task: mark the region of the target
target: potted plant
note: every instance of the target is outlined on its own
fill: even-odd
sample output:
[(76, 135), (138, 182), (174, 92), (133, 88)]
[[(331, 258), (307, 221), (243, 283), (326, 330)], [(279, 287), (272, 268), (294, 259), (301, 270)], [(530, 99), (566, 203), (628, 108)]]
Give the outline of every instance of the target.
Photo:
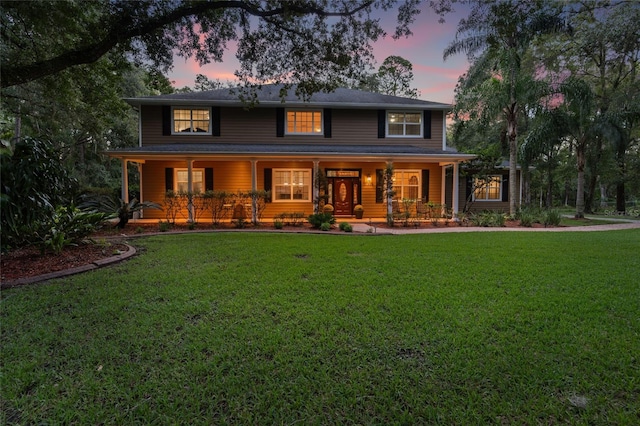
[(363, 218), (364, 210), (363, 206), (359, 204), (354, 207), (354, 212), (356, 219), (361, 219)]
[(323, 207), (323, 213), (328, 213), (332, 215), (333, 215), (334, 209), (334, 207), (330, 204), (325, 204)]

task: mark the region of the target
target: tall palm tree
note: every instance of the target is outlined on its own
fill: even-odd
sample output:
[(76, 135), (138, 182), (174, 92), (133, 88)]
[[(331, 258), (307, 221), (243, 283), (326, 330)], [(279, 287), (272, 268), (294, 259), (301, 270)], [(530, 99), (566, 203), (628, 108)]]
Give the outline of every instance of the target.
[[(539, 0), (527, 2), (510, 0), (498, 2), (489, 2), (479, 1), (473, 8), (469, 17), (460, 21), (455, 38), (444, 51), (444, 59), (459, 53), (466, 53), (474, 66), (468, 76), (467, 87), (480, 86), (486, 96), (482, 99), (483, 115), (502, 116), (506, 123), (506, 134), (509, 146), (509, 186), (510, 214), (515, 215), (517, 208), (518, 187), (517, 183), (518, 121), (527, 103), (540, 87), (533, 77), (534, 71), (522, 69), (523, 60), (534, 38), (541, 34), (557, 30), (564, 25), (557, 5)], [(477, 79), (473, 76), (490, 76), (489, 79)]]

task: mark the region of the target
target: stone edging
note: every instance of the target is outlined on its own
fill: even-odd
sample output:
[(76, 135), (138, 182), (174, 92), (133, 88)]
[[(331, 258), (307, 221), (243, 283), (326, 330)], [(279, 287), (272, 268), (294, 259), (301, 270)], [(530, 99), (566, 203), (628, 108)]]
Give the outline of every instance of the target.
[(117, 255), (97, 260), (89, 264), (73, 268), (68, 269), (30, 277), (21, 278), (9, 281), (3, 281), (0, 288), (5, 289), (25, 285), (37, 283), (43, 281), (55, 279), (93, 270), (125, 260), (137, 254), (135, 247), (125, 243), (121, 243), (127, 247), (127, 251)]

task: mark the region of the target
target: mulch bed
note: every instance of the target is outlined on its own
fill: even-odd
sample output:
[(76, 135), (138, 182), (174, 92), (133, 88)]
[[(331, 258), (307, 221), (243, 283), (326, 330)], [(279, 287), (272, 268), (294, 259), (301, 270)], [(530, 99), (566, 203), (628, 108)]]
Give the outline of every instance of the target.
[(27, 247), (14, 250), (0, 255), (0, 275), (3, 282), (45, 274), (69, 269), (89, 264), (95, 261), (113, 256), (128, 251), (127, 246), (117, 241), (107, 241), (94, 244), (90, 243), (67, 247), (59, 254), (48, 252), (42, 254), (38, 247)]

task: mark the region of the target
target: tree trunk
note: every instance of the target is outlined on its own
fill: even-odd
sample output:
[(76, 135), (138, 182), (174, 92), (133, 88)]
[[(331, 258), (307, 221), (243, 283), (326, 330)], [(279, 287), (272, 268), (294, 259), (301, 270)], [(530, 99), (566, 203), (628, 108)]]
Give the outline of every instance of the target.
[(518, 207), (517, 199), (518, 195), (517, 176), (517, 140), (515, 131), (515, 127), (512, 134), (510, 131), (509, 138), (510, 161), (509, 172), (509, 212), (512, 217), (516, 215)]
[(550, 209), (551, 208), (553, 207), (553, 175), (552, 168), (550, 165), (548, 172), (547, 194), (546, 199), (546, 207)]
[(585, 206), (585, 181), (584, 177), (585, 159), (585, 148), (584, 143), (581, 143), (576, 147), (577, 165), (578, 174), (577, 179), (576, 207), (575, 218), (584, 218)]
[(625, 195), (625, 186), (624, 181), (623, 181), (616, 184), (616, 210), (619, 212), (625, 212), (626, 210)]
[(607, 187), (603, 181), (602, 183), (602, 178), (599, 184), (600, 190), (600, 208), (604, 210), (605, 209), (607, 208), (607, 200), (608, 196), (607, 191)]
[(620, 212), (626, 212), (625, 193), (625, 184), (624, 184), (626, 172), (625, 161), (626, 150), (627, 144), (623, 143), (619, 143), (616, 150), (616, 160), (618, 171), (618, 181), (616, 185), (616, 210)]

